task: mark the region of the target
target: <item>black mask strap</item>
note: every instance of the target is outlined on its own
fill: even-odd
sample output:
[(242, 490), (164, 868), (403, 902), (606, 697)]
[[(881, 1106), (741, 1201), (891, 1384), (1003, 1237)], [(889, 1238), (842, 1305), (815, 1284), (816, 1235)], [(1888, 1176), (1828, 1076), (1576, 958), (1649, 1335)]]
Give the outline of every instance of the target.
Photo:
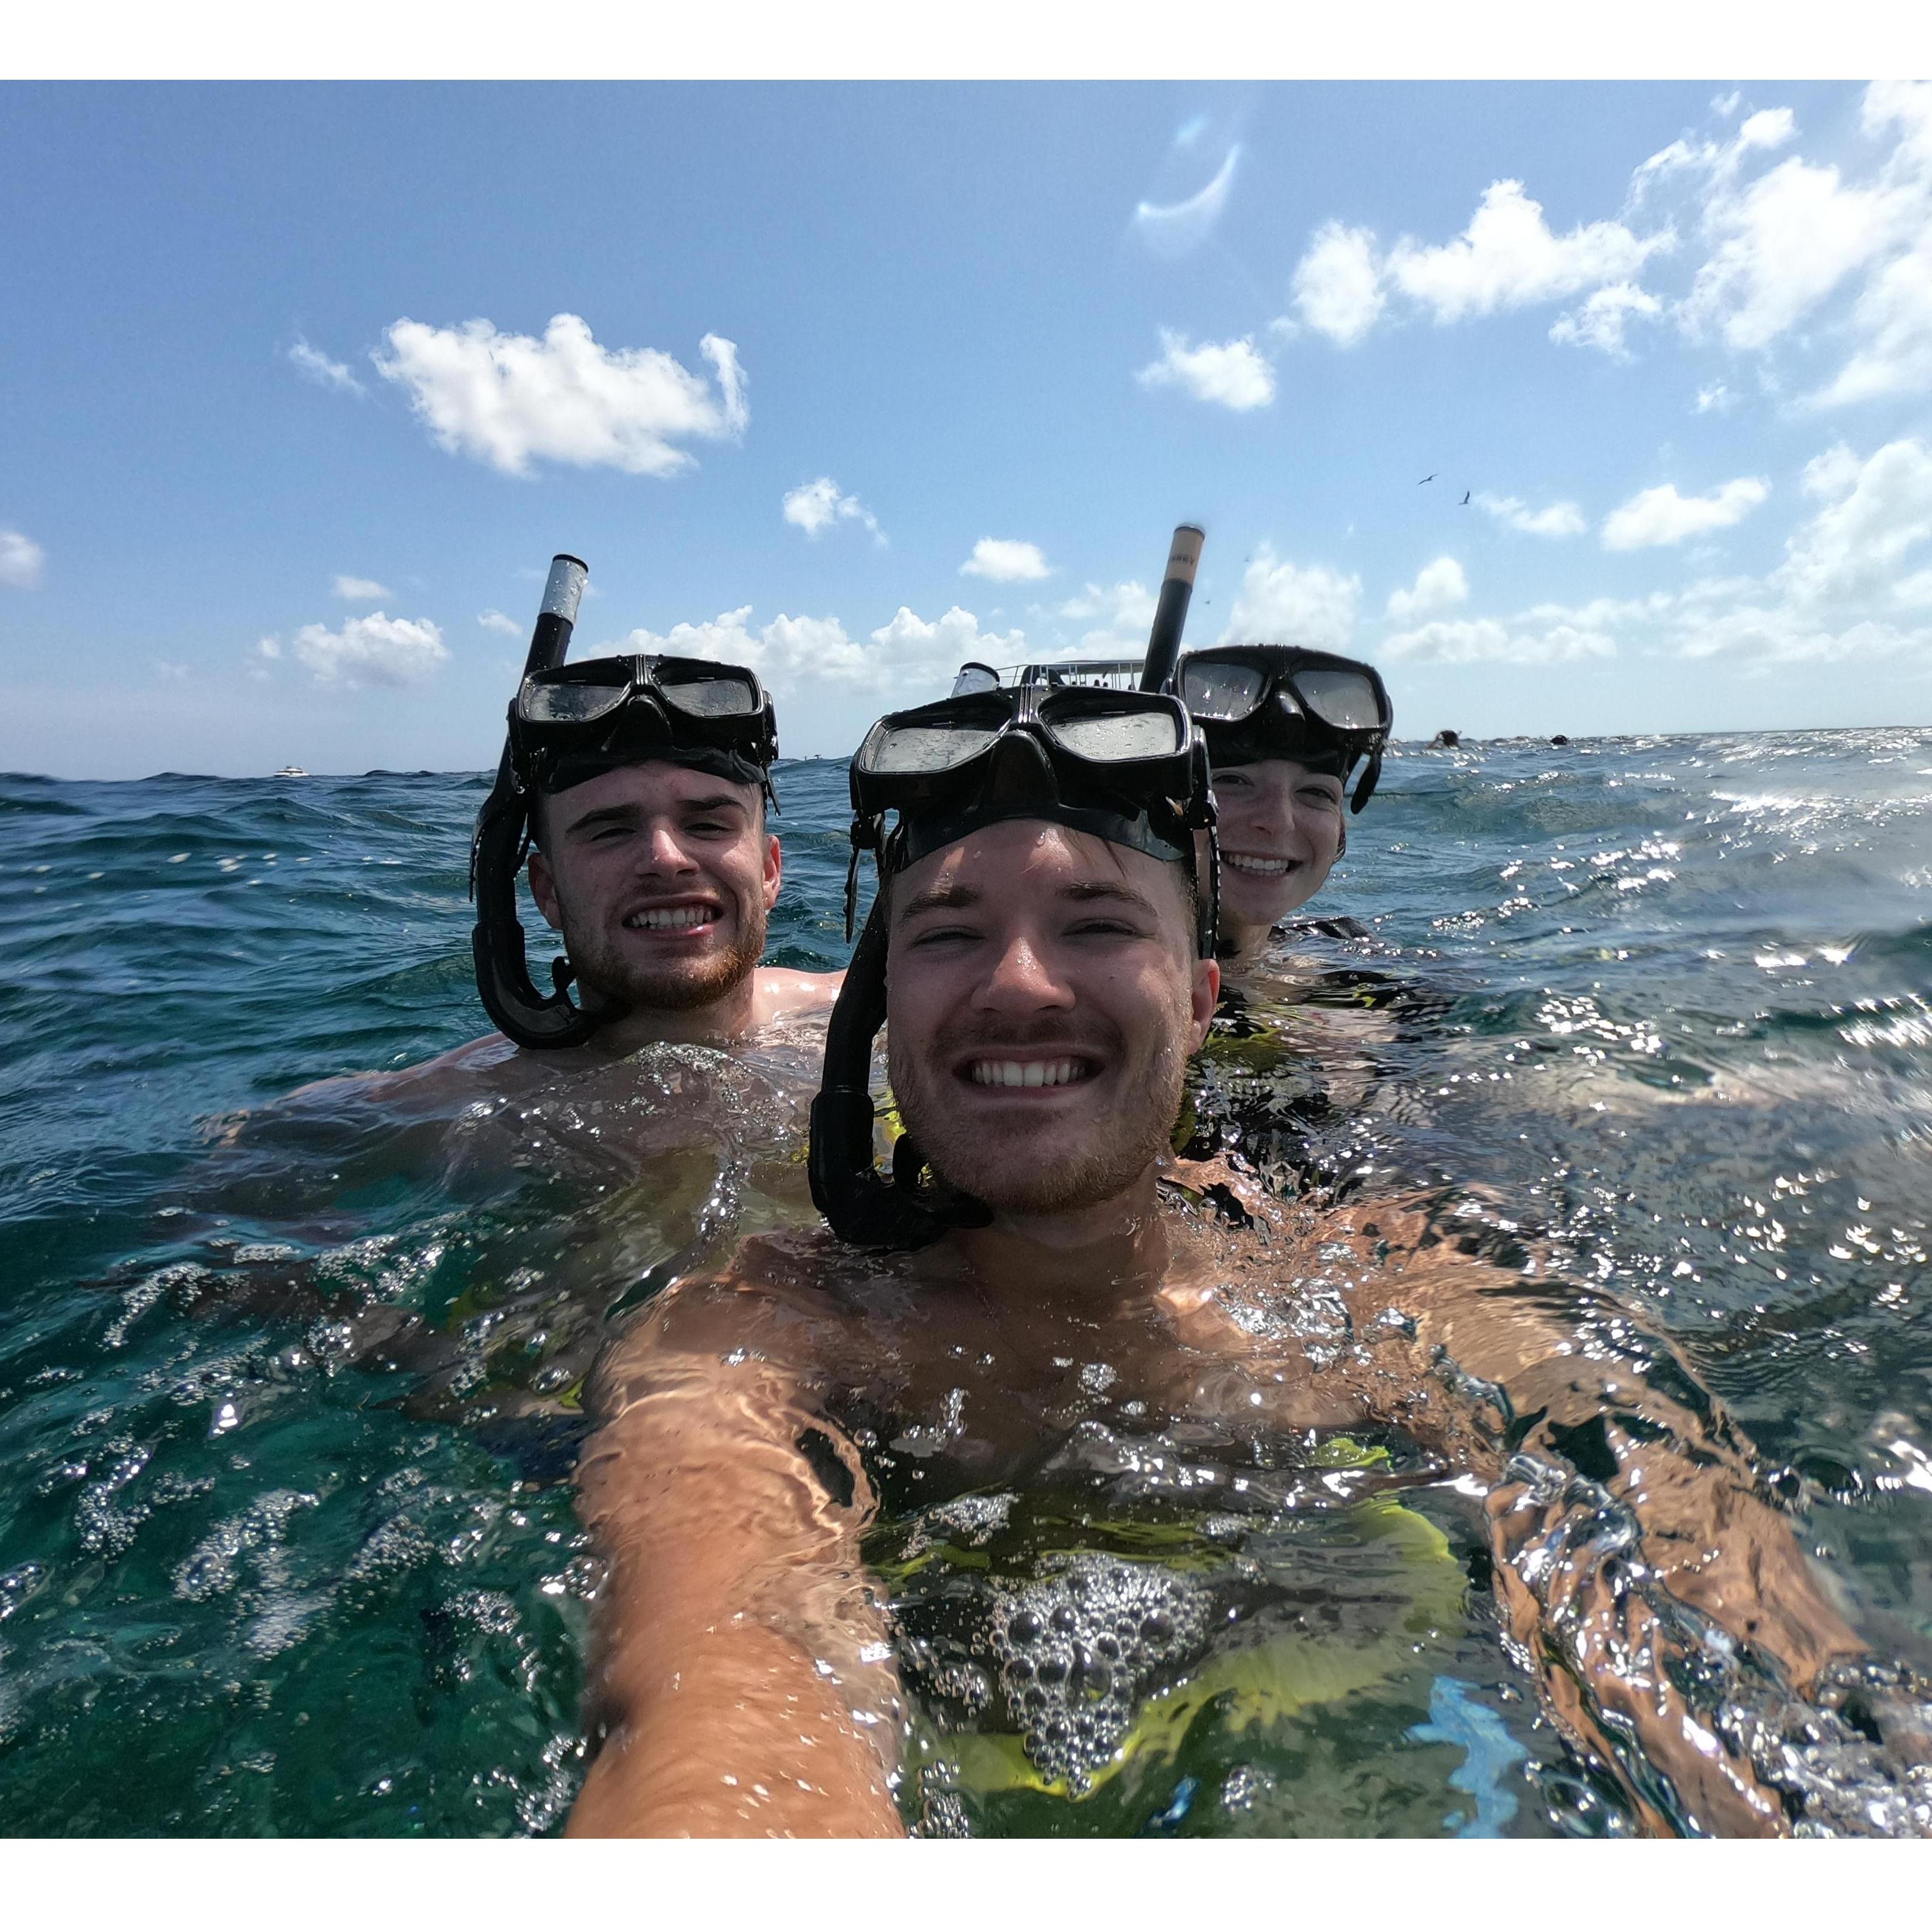
[(970, 1196), (917, 1185), (925, 1160), (907, 1136), (895, 1144), (894, 1181), (879, 1173), (872, 1150), (875, 1110), (870, 1090), (871, 1053), (886, 1017), (886, 930), (883, 898), (875, 900), (858, 940), (828, 1024), (822, 1084), (811, 1106), (808, 1172), (813, 1200), (838, 1239), (863, 1247), (910, 1250), (928, 1245), (952, 1226), (985, 1226), (992, 1211)]
[(1378, 742), (1373, 750), (1354, 793), (1351, 803), (1352, 813), (1360, 814), (1374, 794), (1381, 773), (1383, 755), (1383, 746)]

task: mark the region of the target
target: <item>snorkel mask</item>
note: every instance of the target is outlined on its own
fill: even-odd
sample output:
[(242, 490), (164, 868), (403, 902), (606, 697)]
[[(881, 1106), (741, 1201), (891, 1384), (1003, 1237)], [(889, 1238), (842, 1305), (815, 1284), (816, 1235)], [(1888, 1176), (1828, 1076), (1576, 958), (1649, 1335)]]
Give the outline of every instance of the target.
[[(870, 1069), (874, 1042), (886, 1018), (885, 882), (910, 865), (981, 827), (1014, 818), (1048, 820), (1184, 866), (1195, 886), (1202, 957), (1214, 957), (1220, 867), (1206, 748), (1184, 705), (1162, 691), (1123, 692), (1035, 682), (988, 688), (980, 676), (952, 698), (880, 719), (851, 760), (852, 853), (846, 891), (847, 935), (850, 937), (861, 856), (874, 854), (882, 890), (868, 914), (829, 1023), (822, 1085), (812, 1108), (808, 1172), (814, 1202), (838, 1239), (862, 1246), (909, 1250), (926, 1245), (952, 1227), (986, 1225), (992, 1214), (983, 1203), (926, 1178), (926, 1161), (909, 1133), (895, 1142), (890, 1180), (874, 1166)], [(1196, 833), (1208, 832), (1210, 873), (1204, 889), (1196, 869)], [(1172, 614), (1176, 632), (1186, 602), (1184, 594)]]
[(1344, 780), (1358, 759), (1369, 760), (1350, 802), (1352, 812), (1361, 812), (1376, 789), (1393, 719), (1392, 706), (1379, 674), (1370, 664), (1324, 652), (1282, 645), (1233, 645), (1189, 652), (1178, 663), (1178, 687), (1206, 740), (1215, 766), (1287, 758)]
[(520, 684), (509, 706), (508, 735), (494, 784), (478, 812), (471, 856), (470, 892), (478, 910), (472, 943), (479, 994), (494, 1022), (520, 1046), (538, 1048), (569, 1048), (587, 1040), (601, 1021), (572, 1000), (568, 989), (575, 974), (566, 956), (552, 960), (552, 992), (540, 993), (530, 976), (524, 931), (517, 917), (516, 882), (530, 849), (532, 795), (558, 793), (622, 766), (662, 759), (759, 788), (774, 810), (778, 805), (769, 770), (778, 752), (773, 706), (757, 676), (748, 669), (704, 660), (644, 656), (610, 657), (564, 664), (588, 569), (580, 560), (562, 554), (554, 558)]

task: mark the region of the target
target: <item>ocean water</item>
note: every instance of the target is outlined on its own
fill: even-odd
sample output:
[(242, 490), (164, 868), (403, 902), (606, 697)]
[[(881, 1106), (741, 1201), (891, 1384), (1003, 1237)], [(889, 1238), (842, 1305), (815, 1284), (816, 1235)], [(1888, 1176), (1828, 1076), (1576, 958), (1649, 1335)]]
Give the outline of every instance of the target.
[[(693, 1048), (649, 1049), (617, 1080), (429, 1097), (314, 1083), (411, 1064), (486, 1030), (471, 984), (464, 873), (480, 776), (375, 773), (355, 778), (0, 783), (0, 1808), (12, 1833), (520, 1833), (556, 1829), (581, 1776), (585, 1643), (597, 1572), (571, 1507), (578, 1382), (612, 1321), (746, 1228), (810, 1215), (798, 1156), (812, 1042), (782, 1037), (741, 1062)], [(1586, 1281), (1664, 1330), (1747, 1430), (1856, 1624), (1884, 1654), (1932, 1666), (1932, 731), (1886, 730), (1399, 748), (1318, 906), (1366, 928), (1294, 942), (1316, 985), (1306, 1044), (1255, 1072), (1293, 1102), (1350, 987), (1394, 988), (1388, 1024), (1340, 1050), (1354, 1067), (1298, 1112), (1282, 1174), (1359, 1169), (1476, 1191)], [(1233, 1759), (1193, 1743), (1068, 1826), (1015, 1814), (1011, 1828), (1606, 1833), (1630, 1828), (1616, 1784), (1574, 1761), (1497, 1636), (1466, 1498), (1413, 1494), (1390, 1549), (1425, 1522), (1467, 1577), (1456, 1629), (1351, 1693), (1246, 1733)], [(781, 767), (788, 874), (771, 956), (805, 968), (843, 961), (844, 768), (818, 761)], [(1339, 1532), (1288, 1515), (1267, 1532), (1343, 1569), (1388, 1526)], [(668, 1096), (704, 1132), (664, 1135)]]

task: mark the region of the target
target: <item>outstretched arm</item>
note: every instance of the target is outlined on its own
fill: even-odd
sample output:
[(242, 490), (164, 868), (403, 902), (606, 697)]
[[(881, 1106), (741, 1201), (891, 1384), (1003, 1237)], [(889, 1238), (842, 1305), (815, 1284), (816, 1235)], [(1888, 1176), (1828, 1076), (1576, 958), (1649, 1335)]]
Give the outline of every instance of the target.
[(1534, 1661), (1556, 1714), (1586, 1748), (1617, 1767), (1652, 1828), (1737, 1835), (1781, 1834), (1790, 1828), (1783, 1732), (1820, 1714), (1796, 1708), (1834, 1665), (1867, 1648), (1828, 1600), (1801, 1550), (1791, 1522), (1762, 1486), (1746, 1444), (1664, 1342), (1612, 1303), (1566, 1284), (1558, 1291), (1457, 1252), (1451, 1242), (1423, 1248), (1421, 1216), (1373, 1210), (1364, 1216), (1394, 1249), (1370, 1294), (1413, 1322), (1413, 1346), (1432, 1372), (1438, 1392), (1403, 1419), (1429, 1434), (1448, 1434), (1492, 1484), (1487, 1503), (1498, 1594), (1510, 1634)]
[(809, 1398), (791, 1330), (756, 1295), (727, 1282), (692, 1283), (659, 1300), (598, 1374), (598, 1408), (605, 1420), (580, 1463), (580, 1507), (609, 1566), (600, 1603), (596, 1694), (604, 1740), (568, 1823), (573, 1835), (897, 1836), (903, 1831), (886, 1783), (898, 1736), (898, 1687), (885, 1620), (861, 1562), (858, 1540), (876, 1502), (854, 1447)]

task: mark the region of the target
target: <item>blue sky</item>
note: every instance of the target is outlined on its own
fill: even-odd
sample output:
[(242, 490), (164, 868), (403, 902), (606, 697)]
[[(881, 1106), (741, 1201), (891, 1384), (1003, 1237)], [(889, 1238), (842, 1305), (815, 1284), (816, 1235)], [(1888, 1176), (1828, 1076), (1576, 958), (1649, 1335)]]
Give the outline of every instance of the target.
[(1138, 650), (1170, 528), (1186, 518), (1209, 532), (1190, 640), (1261, 635), (1357, 651), (1384, 667), (1405, 736), (1932, 722), (1932, 89), (1832, 84), (10, 86), (0, 93), (0, 766), (74, 776), (489, 764), (550, 554), (573, 548), (592, 567), (577, 650), (680, 647), (753, 661), (774, 686), (786, 752), (844, 754), (879, 710), (940, 694), (958, 659)]

